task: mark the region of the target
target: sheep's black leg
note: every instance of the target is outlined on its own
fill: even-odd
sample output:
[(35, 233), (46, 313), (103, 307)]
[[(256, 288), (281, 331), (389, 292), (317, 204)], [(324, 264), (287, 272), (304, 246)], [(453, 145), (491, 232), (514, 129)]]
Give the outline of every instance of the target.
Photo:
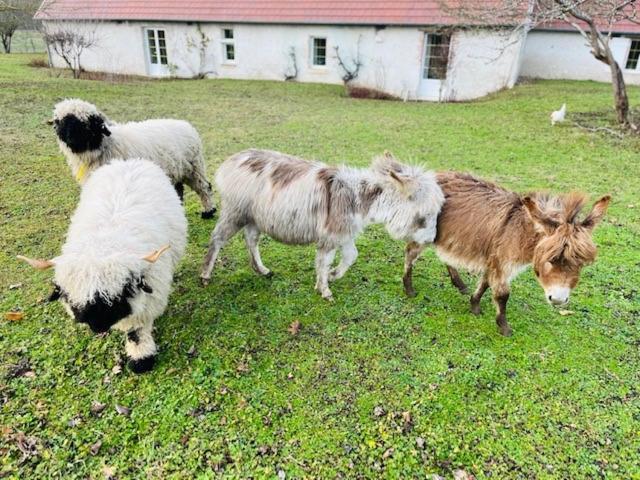
[(184, 186), (182, 182), (179, 182), (174, 185), (175, 190), (179, 197), (181, 202), (183, 202), (184, 198)]

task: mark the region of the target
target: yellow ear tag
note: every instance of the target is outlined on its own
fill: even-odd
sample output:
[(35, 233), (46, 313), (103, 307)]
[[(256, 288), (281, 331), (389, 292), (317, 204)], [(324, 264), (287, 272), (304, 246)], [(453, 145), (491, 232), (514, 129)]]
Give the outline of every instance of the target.
[(84, 178), (85, 177), (87, 172), (87, 168), (88, 168), (86, 163), (81, 163), (79, 168), (76, 174), (76, 181), (81, 182)]

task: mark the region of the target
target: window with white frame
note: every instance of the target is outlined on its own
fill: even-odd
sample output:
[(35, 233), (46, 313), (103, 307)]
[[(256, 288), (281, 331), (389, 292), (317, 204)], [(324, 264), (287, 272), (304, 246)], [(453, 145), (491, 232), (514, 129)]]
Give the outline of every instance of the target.
[(313, 66), (326, 66), (326, 56), (327, 42), (326, 38), (314, 37), (313, 36), (312, 41), (311, 62)]
[(426, 43), (425, 58), (423, 76), (424, 79), (431, 79), (442, 80), (446, 79), (448, 64), (450, 36), (438, 34), (428, 34)]
[(637, 70), (638, 64), (640, 57), (640, 39), (635, 39), (631, 41), (629, 52), (626, 63), (625, 68), (631, 70)]
[(147, 29), (147, 39), (149, 55), (149, 60), (152, 65), (168, 65), (167, 50), (166, 44), (165, 31), (160, 29)]
[(234, 30), (231, 28), (222, 28), (222, 48), (223, 50), (222, 57), (225, 63), (236, 63), (235, 43)]

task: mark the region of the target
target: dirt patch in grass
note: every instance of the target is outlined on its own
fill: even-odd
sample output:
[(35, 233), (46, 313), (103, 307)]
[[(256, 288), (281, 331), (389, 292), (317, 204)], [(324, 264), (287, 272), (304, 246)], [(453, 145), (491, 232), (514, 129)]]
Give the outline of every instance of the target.
[(387, 100), (391, 100), (396, 101), (401, 100), (400, 98), (380, 90), (365, 87), (357, 86), (353, 86), (347, 85), (346, 90), (347, 95), (351, 98), (364, 99)]

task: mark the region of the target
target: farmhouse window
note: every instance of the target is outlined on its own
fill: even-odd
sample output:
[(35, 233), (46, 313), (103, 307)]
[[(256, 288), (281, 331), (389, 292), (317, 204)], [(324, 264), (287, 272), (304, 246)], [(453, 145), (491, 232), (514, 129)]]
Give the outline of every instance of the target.
[(450, 40), (450, 35), (428, 34), (426, 44), (423, 78), (430, 79), (444, 80), (447, 74)]
[(147, 37), (150, 63), (156, 65), (160, 64), (163, 65), (168, 65), (165, 31), (160, 29), (147, 29)]
[(223, 58), (225, 62), (230, 63), (235, 63), (235, 45), (234, 30), (230, 28), (224, 28), (223, 31), (222, 48), (223, 46)]
[(637, 68), (640, 55), (640, 39), (632, 40), (631, 43), (627, 60), (625, 68), (627, 69), (634, 70)]
[(317, 66), (326, 66), (326, 38), (312, 38), (312, 65)]

